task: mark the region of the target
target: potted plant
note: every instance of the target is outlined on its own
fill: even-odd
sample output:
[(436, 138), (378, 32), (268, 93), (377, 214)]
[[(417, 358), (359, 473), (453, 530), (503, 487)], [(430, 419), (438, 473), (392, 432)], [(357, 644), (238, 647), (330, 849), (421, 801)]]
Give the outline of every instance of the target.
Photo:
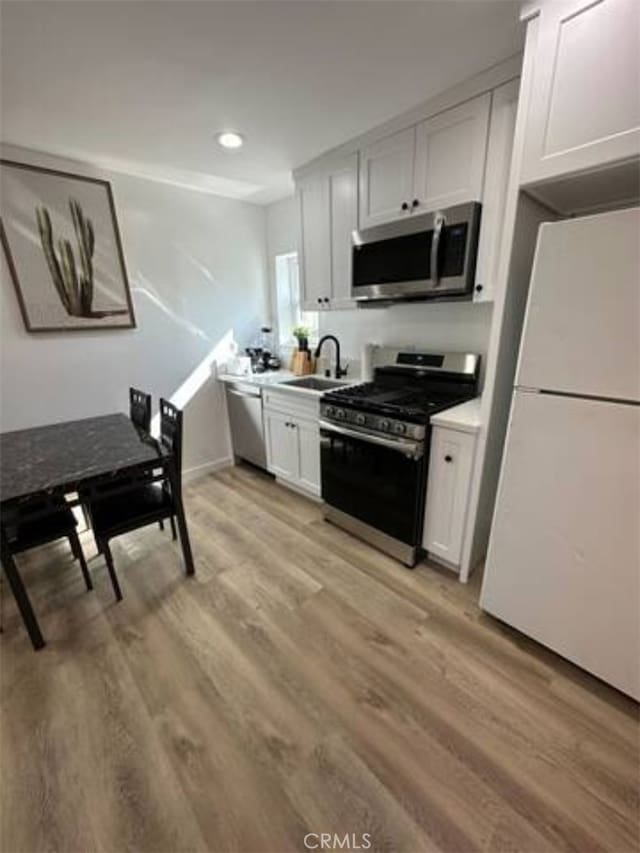
[(310, 333), (310, 328), (303, 326), (296, 326), (292, 331), (293, 336), (297, 339), (298, 343), (298, 351), (308, 351), (308, 341)]

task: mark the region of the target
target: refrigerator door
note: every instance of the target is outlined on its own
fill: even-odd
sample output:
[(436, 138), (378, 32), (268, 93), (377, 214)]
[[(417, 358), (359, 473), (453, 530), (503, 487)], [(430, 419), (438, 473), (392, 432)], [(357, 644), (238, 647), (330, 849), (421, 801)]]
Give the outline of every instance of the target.
[(639, 602), (640, 550), (638, 530), (640, 515), (640, 414), (639, 406), (515, 391), (480, 604), (483, 608), (629, 695), (640, 699), (640, 661)]
[(518, 386), (621, 400), (640, 400), (640, 207), (542, 225), (538, 237), (516, 380)]

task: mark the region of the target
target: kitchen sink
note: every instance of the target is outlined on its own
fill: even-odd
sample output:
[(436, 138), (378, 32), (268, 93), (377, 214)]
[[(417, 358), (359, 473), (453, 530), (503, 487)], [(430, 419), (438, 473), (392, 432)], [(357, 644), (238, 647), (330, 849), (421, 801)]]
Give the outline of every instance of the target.
[(318, 391), (323, 391), (335, 388), (342, 387), (345, 383), (342, 381), (319, 377), (309, 376), (297, 379), (289, 380), (282, 382), (281, 384), (293, 387), (302, 388)]

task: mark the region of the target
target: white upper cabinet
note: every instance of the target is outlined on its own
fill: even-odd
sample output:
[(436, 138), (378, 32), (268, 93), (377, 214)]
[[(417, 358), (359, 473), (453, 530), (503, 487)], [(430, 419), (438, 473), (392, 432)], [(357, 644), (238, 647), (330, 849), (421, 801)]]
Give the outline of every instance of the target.
[(487, 93), (458, 106), (440, 113), (418, 124), (386, 137), (361, 150), (360, 155), (360, 227), (364, 228), (404, 217), (413, 213), (427, 212), (469, 201), (482, 199), (491, 95)]
[(332, 166), (328, 172), (329, 220), (331, 259), (331, 285), (330, 306), (336, 308), (345, 307), (351, 305), (352, 232), (358, 228), (358, 155), (354, 153), (343, 158)]
[(640, 6), (637, 0), (553, 0), (542, 5), (536, 27), (529, 26), (527, 50), (532, 50), (534, 57), (532, 90), (526, 125), (526, 136), (521, 183), (530, 184), (636, 157), (640, 154), (640, 84), (638, 76), (638, 57), (640, 53)]
[(298, 192), (300, 212), (300, 250), (301, 258), (300, 269), (302, 281), (302, 295), (303, 306), (308, 310), (316, 310), (324, 304), (324, 299), (329, 297), (331, 272), (330, 265), (330, 252), (328, 210), (328, 191), (325, 177), (321, 174), (314, 174), (304, 179), (298, 186)]
[(394, 220), (409, 213), (414, 191), (415, 127), (410, 127), (379, 140), (360, 151), (360, 227), (364, 228)]
[(316, 310), (345, 307), (350, 304), (351, 270), (351, 233), (357, 226), (358, 202), (358, 186), (357, 153), (336, 160), (303, 179), (298, 185), (300, 208), (300, 243), (302, 259), (301, 270), (302, 303), (305, 310)]
[(519, 80), (513, 80), (494, 90), (492, 97), (490, 125), (488, 136), (480, 234), (476, 270), (476, 284), (474, 290), (474, 301), (489, 301), (493, 299), (493, 288), (497, 275), (502, 242), (505, 204), (509, 179), (516, 119), (519, 88)]
[(414, 195), (409, 199), (415, 212), (426, 212), (482, 198), (491, 97), (488, 93), (427, 119), (417, 126), (414, 183)]

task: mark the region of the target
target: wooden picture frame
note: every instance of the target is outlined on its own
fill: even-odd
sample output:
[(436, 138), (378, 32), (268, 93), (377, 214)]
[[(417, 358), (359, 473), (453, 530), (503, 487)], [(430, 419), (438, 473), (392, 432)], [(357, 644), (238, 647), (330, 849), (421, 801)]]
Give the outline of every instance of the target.
[(136, 328), (136, 323), (111, 184), (106, 180), (0, 158), (0, 238), (26, 330), (31, 333)]

